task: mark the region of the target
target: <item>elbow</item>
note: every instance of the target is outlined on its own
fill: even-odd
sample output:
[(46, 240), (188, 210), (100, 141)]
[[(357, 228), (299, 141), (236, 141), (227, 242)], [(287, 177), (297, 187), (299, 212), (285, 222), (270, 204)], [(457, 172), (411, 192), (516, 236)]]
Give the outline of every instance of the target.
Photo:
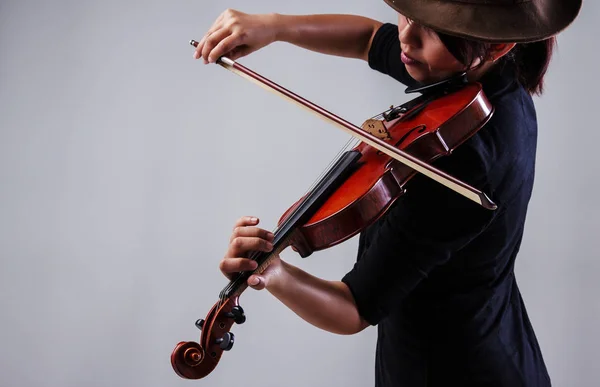
[(368, 327), (372, 326), (371, 325), (371, 324), (367, 322), (367, 321), (362, 318), (360, 318), (360, 323), (357, 331), (356, 332), (356, 333), (360, 333), (361, 332)]
[(354, 327), (354, 329), (352, 329), (350, 335), (356, 334), (361, 332), (365, 329), (371, 325), (366, 321), (363, 318), (359, 317), (359, 321)]
[(363, 319), (359, 318), (357, 322), (352, 324), (348, 324), (337, 331), (338, 334), (348, 336), (360, 333), (361, 332), (365, 329), (371, 325)]
[(361, 332), (368, 327), (372, 325), (361, 316), (354, 305), (346, 313), (345, 318), (337, 320), (342, 323), (336, 325), (335, 333), (342, 335), (348, 335), (346, 336), (357, 334)]
[(337, 327), (338, 328), (336, 333), (344, 335), (353, 335), (361, 332), (368, 327), (372, 325), (362, 317), (349, 287), (343, 281), (336, 281), (335, 283), (341, 294), (341, 300), (343, 300), (339, 305), (343, 305), (342, 309), (337, 309), (335, 318), (338, 322)]

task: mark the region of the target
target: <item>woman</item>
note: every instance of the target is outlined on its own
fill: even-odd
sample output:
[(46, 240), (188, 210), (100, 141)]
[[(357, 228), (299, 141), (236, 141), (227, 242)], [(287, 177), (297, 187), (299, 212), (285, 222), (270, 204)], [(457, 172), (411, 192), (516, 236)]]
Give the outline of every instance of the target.
[[(490, 195), (499, 208), (493, 212), (485, 209), (420, 174), (410, 181), (407, 191), (381, 219), (360, 234), (357, 262), (339, 282), (317, 278), (277, 257), (264, 273), (249, 277), (249, 287), (267, 290), (307, 322), (336, 334), (353, 334), (377, 324), (376, 386), (551, 386), (551, 382), (514, 275), (514, 263), (523, 235), (526, 213), (533, 186), (537, 133), (536, 114), (531, 95), (542, 93), (544, 77), (557, 35), (574, 20), (581, 6), (580, 0), (514, 2), (474, 0), (467, 2), (422, 0), (386, 0), (398, 13), (398, 26), (352, 15), (251, 15), (232, 10), (224, 11), (197, 46), (194, 57), (210, 64), (224, 54), (236, 60), (276, 41), (288, 42), (311, 51), (365, 60), (371, 68), (409, 86), (437, 81), (467, 69), (470, 80), (480, 82), (496, 111), (491, 121), (452, 155), (435, 161), (436, 167)], [(225, 275), (256, 269), (256, 263), (244, 257), (252, 250), (271, 251), (273, 235), (259, 226), (257, 218), (243, 217), (236, 221), (230, 244), (219, 267)]]

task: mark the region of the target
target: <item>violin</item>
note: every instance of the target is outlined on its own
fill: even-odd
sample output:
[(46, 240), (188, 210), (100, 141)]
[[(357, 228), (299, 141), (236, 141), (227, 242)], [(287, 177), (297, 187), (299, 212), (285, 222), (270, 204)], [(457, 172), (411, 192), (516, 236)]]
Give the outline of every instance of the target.
[[(406, 190), (407, 183), (419, 172), (440, 183), (489, 210), (494, 210), (498, 207), (482, 192), (430, 165), (437, 158), (449, 155), (487, 123), (495, 111), (483, 92), (481, 84), (467, 81), (465, 73), (433, 84), (405, 89), (407, 93), (421, 93), (421, 95), (401, 105), (389, 109), (365, 121), (360, 128), (297, 95), (229, 58), (222, 57), (215, 63), (296, 103), (350, 133), (357, 143), (347, 145), (318, 179), (280, 218), (274, 231), (273, 250), (269, 252), (254, 252), (247, 257), (258, 262), (258, 268), (251, 272), (240, 272), (221, 291), (218, 299), (204, 319), (197, 320), (196, 325), (201, 331), (199, 342), (183, 341), (178, 343), (171, 354), (171, 363), (176, 374), (185, 379), (199, 379), (207, 376), (216, 368), (224, 351), (230, 350), (234, 343), (234, 335), (230, 330), (234, 323), (241, 324), (246, 321), (245, 313), (238, 301), (247, 286), (247, 281), (251, 274), (259, 274), (267, 268), (272, 257), (281, 253), (285, 248), (290, 247), (304, 258), (317, 251), (334, 246), (353, 237), (382, 216)], [(198, 42), (192, 40), (190, 44), (197, 47)]]

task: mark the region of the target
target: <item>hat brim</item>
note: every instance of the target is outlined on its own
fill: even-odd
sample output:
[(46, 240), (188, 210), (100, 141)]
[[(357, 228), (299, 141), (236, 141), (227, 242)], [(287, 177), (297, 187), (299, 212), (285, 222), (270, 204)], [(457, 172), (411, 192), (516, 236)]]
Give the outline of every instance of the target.
[(443, 2), (439, 0), (383, 0), (390, 6), (403, 15), (417, 22), (440, 32), (465, 38), (495, 43), (501, 42), (505, 43), (512, 42), (518, 43), (544, 40), (557, 34), (569, 26), (577, 16), (582, 6), (582, 0), (544, 1), (542, 5), (532, 1), (508, 5), (500, 5), (451, 2)]

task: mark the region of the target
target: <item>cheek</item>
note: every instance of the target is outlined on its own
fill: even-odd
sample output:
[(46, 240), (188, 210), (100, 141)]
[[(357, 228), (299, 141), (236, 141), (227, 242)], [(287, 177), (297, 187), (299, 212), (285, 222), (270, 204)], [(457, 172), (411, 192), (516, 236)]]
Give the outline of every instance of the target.
[(456, 71), (461, 70), (464, 66), (459, 62), (451, 54), (444, 52), (438, 51), (431, 54), (431, 62), (429, 63), (432, 69)]
[(424, 51), (424, 55), (426, 59), (430, 69), (433, 71), (437, 70), (442, 71), (461, 71), (464, 67), (446, 48), (440, 41), (436, 41), (431, 43)]
[(425, 42), (422, 46), (421, 57), (425, 63), (419, 66), (407, 67), (409, 74), (418, 81), (426, 83), (439, 81), (455, 74), (463, 70), (465, 66), (460, 63), (446, 48), (441, 41), (434, 41), (430, 42)]
[(404, 28), (407, 22), (406, 17), (400, 14), (398, 14), (398, 19), (397, 23), (400, 31)]

